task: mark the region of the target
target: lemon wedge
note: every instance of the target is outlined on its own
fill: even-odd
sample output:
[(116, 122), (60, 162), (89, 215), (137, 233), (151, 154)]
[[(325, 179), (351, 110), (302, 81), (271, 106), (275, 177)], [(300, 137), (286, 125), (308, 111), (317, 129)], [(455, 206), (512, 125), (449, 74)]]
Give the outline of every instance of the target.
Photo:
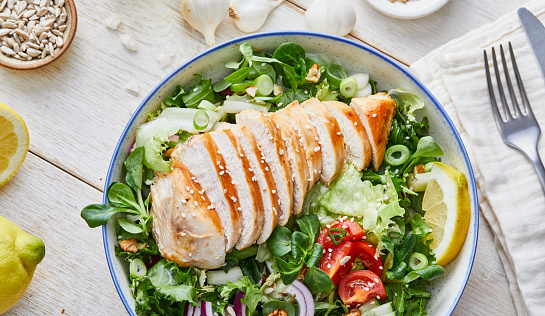
[(28, 151), (29, 145), (29, 134), (25, 123), (21, 116), (8, 106), (0, 102), (0, 186), (4, 185), (15, 174), (22, 164)]
[(442, 266), (447, 264), (455, 258), (463, 246), (469, 227), (471, 216), (471, 212), (468, 191), (468, 186), (466, 178), (464, 174), (449, 166), (439, 162), (434, 162), (429, 181), (423, 197), (422, 208), (426, 212), (424, 216), (424, 221), (433, 229), (428, 237), (433, 239), (430, 247), (436, 255), (437, 263)]

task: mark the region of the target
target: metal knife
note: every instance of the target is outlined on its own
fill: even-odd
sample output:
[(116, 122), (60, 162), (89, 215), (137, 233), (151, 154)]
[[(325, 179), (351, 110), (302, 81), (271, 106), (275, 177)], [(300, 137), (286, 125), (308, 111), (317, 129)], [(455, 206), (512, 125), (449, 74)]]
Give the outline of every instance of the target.
[(543, 77), (545, 78), (545, 28), (541, 22), (529, 11), (525, 8), (521, 8), (517, 10), (518, 15), (531, 46), (534, 54), (540, 67), (541, 72)]

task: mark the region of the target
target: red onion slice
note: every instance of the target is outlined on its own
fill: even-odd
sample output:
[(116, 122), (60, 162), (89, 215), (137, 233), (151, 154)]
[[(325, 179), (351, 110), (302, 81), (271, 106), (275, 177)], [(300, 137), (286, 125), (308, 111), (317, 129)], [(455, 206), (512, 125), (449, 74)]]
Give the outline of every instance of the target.
[(196, 307), (188, 303), (185, 315), (188, 316), (199, 316), (201, 315), (201, 311), (200, 307)]
[(194, 314), (194, 316), (214, 316), (213, 307), (211, 302), (203, 301), (201, 301), (200, 304), (200, 315)]
[(246, 316), (246, 306), (242, 301), (241, 303), (241, 299), (245, 297), (245, 296), (244, 292), (240, 291), (239, 291), (236, 296), (235, 298), (234, 307), (233, 306), (236, 316)]
[(299, 306), (299, 316), (309, 316), (314, 315), (315, 305), (313, 297), (307, 287), (303, 285), (300, 281), (296, 280), (287, 288), (285, 292), (292, 295), (297, 301)]
[(170, 136), (169, 136), (168, 140), (174, 142), (178, 142), (179, 140), (179, 135), (175, 134)]

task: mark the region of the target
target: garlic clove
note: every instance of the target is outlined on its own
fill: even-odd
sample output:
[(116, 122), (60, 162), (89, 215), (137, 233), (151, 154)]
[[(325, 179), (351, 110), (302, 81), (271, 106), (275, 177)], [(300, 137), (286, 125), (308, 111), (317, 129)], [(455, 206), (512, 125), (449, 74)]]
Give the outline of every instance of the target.
[(256, 31), (262, 27), (271, 11), (281, 4), (284, 0), (232, 0), (229, 9), (229, 16), (234, 22), (237, 28), (242, 31), (250, 33)]
[(356, 23), (356, 13), (353, 6), (345, 0), (314, 0), (307, 9), (305, 13), (305, 23), (307, 30), (318, 32), (326, 33), (339, 36), (344, 36), (351, 32)]
[(208, 45), (212, 47), (215, 43), (215, 32), (218, 26), (228, 14), (229, 6), (229, 0), (182, 0), (182, 15), (187, 22), (191, 25), (191, 27), (203, 34)]

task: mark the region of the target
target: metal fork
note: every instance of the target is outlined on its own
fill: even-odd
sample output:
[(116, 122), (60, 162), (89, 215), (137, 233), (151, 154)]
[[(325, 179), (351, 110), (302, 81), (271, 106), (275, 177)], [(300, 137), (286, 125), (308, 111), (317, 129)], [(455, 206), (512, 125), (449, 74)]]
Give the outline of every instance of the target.
[[(511, 43), (509, 41), (509, 51), (516, 80), (522, 102), (522, 106), (519, 105), (511, 81), (502, 45), (500, 45), (500, 52), (505, 78), (514, 112), (509, 108), (504, 91), (500, 74), (499, 72), (495, 49), (492, 47), (492, 52), (493, 66), (497, 83), (497, 87), (502, 105), (500, 110), (497, 104), (489, 68), (488, 63), (488, 59), (486, 49), (484, 52), (484, 59), (489, 93), (496, 124), (505, 143), (521, 152), (533, 163), (541, 183), (543, 189), (545, 192), (545, 169), (537, 149), (537, 144), (541, 130), (535, 118), (526, 94), (516, 62)], [(503, 118), (500, 113), (502, 110)]]

